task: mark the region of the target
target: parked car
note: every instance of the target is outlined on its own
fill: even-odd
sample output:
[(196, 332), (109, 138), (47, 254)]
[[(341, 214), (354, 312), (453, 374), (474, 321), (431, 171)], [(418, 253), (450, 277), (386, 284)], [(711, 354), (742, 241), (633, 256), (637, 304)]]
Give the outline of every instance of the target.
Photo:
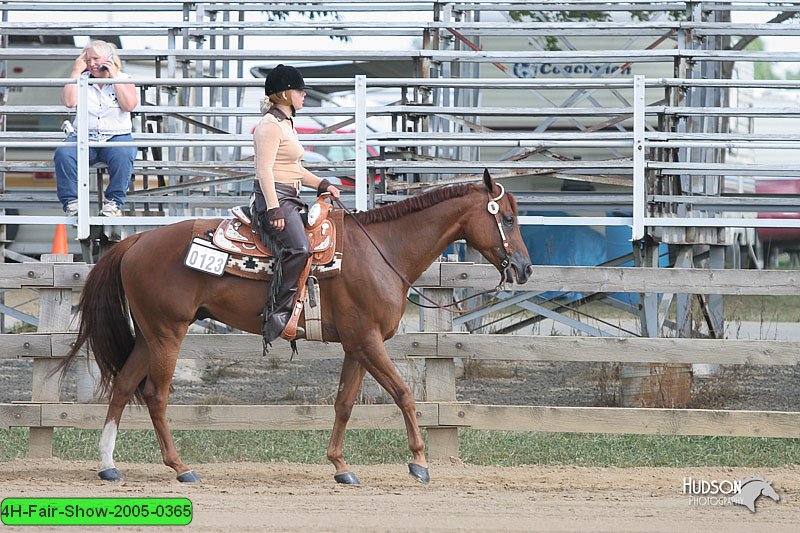
[[(776, 264), (778, 254), (782, 252), (796, 253), (800, 252), (800, 228), (758, 228), (758, 235), (763, 251), (764, 265)], [(792, 179), (761, 179), (756, 181), (756, 193), (761, 194), (792, 196), (800, 196), (800, 181)], [(765, 219), (800, 219), (800, 212), (758, 212), (758, 218)]]

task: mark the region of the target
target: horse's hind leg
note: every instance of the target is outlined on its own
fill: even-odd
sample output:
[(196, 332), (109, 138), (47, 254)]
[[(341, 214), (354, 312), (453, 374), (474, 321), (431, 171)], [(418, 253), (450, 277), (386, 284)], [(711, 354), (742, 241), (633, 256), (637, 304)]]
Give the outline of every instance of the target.
[(141, 381), (146, 377), (148, 366), (148, 353), (145, 343), (138, 338), (128, 359), (118, 375), (114, 379), (110, 395), (109, 405), (99, 445), (99, 450), (101, 462), (101, 468), (98, 474), (101, 479), (108, 481), (120, 481), (122, 478), (114, 463), (113, 457), (118, 429), (124, 408), (129, 402)]
[(332, 462), (336, 469), (334, 477), (338, 483), (359, 485), (359, 481), (354, 473), (350, 471), (348, 466), (343, 457), (343, 448), (347, 423), (348, 423), (356, 397), (360, 388), (366, 371), (363, 366), (346, 352), (342, 367), (338, 391), (335, 402), (335, 419), (327, 454), (327, 458)]
[(195, 482), (200, 481), (200, 477), (182, 461), (173, 442), (167, 422), (166, 411), (171, 383), (177, 361), (181, 338), (177, 338), (162, 342), (156, 347), (150, 344), (150, 353), (158, 354), (158, 358), (151, 357), (148, 373), (148, 377), (144, 388), (144, 396), (160, 447), (164, 464), (176, 471), (178, 481), (185, 482)]

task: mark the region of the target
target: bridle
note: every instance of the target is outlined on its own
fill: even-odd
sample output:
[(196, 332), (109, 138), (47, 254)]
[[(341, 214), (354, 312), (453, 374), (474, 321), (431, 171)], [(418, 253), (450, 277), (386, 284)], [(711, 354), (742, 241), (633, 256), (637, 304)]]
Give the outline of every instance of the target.
[(489, 302), (474, 308), (463, 310), (450, 307), (456, 306), (470, 299), (488, 294), (496, 294), (502, 291), (510, 263), (509, 259), (511, 247), (502, 227), (502, 222), (499, 215), (500, 209), (498, 202), (505, 194), (504, 188), (501, 184), (497, 183), (500, 188), (500, 194), (493, 198), (490, 190), (488, 194), (489, 200), (487, 204), (487, 211), (494, 216), (501, 237), (503, 249), (505, 256), (501, 262), (502, 272), (499, 284), (493, 289), (478, 292), (455, 302), (449, 306), (440, 304), (425, 295), (410, 282), (393, 264), (386, 256), (381, 248), (373, 239), (363, 224), (359, 221), (354, 212), (347, 208), (340, 199), (331, 195), (331, 201), (337, 204), (349, 216), (353, 219), (378, 252), (384, 261), (399, 278), (414, 292), (420, 297), (432, 305), (428, 306), (414, 302), (407, 297), (409, 301), (423, 308), (437, 308), (452, 313), (471, 313), (488, 307), (493, 304)]
[(505, 195), (505, 191), (503, 185), (499, 183), (495, 184), (500, 188), (500, 194), (496, 197), (491, 197), (491, 191), (489, 191), (489, 201), (487, 205), (487, 210), (495, 219), (500, 235), (505, 256), (501, 262), (501, 266), (503, 269), (503, 278), (505, 278), (505, 272), (510, 264), (509, 256), (510, 258), (511, 247), (509, 242), (503, 229), (500, 214), (500, 208), (498, 202)]

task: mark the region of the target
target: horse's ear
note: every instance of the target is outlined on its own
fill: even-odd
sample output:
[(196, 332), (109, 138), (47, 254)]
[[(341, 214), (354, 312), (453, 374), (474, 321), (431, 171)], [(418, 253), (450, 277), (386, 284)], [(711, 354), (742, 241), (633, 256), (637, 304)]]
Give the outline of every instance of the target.
[(489, 192), (492, 192), (494, 188), (494, 182), (487, 168), (485, 168), (484, 171), (483, 178), (483, 182), (485, 186)]

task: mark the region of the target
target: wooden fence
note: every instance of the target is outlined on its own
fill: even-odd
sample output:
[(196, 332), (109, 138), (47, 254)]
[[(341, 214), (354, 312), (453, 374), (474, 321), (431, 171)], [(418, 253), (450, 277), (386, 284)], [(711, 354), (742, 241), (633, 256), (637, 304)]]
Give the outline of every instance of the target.
[[(425, 310), (423, 324), (425, 332), (400, 334), (386, 343), (394, 360), (423, 359), (425, 372), (417, 410), (418, 422), (428, 430), (429, 457), (434, 460), (458, 455), (458, 428), (524, 431), (621, 433), (626, 434), (749, 436), (800, 438), (800, 412), (478, 405), (456, 401), (456, 358), (489, 360), (794, 365), (800, 361), (800, 342), (769, 340), (736, 340), (627, 337), (623, 338), (521, 335), (502, 336), (453, 332), (449, 313)], [(57, 427), (101, 429), (105, 415), (106, 405), (59, 402), (59, 380), (47, 376), (67, 351), (75, 333), (67, 333), (71, 318), (72, 291), (80, 289), (91, 266), (67, 261), (0, 265), (0, 289), (35, 288), (40, 292), (39, 333), (0, 335), (0, 358), (33, 358), (32, 400), (0, 404), (0, 428), (31, 427), (30, 456), (49, 457), (52, 452), (52, 430)], [(799, 295), (798, 271), (569, 267), (536, 267), (531, 280), (522, 289), (535, 291), (676, 292), (715, 294)], [(173, 429), (217, 429), (304, 430), (332, 428), (334, 412), (331, 405), (172, 405), (167, 412)], [(450, 302), (453, 287), (492, 287), (499, 276), (491, 266), (462, 263), (435, 263), (417, 283), (435, 300)], [(183, 344), (180, 357), (201, 359), (262, 360), (260, 337), (247, 334), (189, 334)], [(395, 405), (357, 405), (354, 410), (349, 428), (404, 428), (400, 412)], [(304, 358), (342, 358), (339, 344), (309, 343), (302, 351)], [(124, 428), (151, 428), (146, 410), (129, 407), (124, 417)], [(62, 256), (44, 256), (49, 261), (70, 260)]]

